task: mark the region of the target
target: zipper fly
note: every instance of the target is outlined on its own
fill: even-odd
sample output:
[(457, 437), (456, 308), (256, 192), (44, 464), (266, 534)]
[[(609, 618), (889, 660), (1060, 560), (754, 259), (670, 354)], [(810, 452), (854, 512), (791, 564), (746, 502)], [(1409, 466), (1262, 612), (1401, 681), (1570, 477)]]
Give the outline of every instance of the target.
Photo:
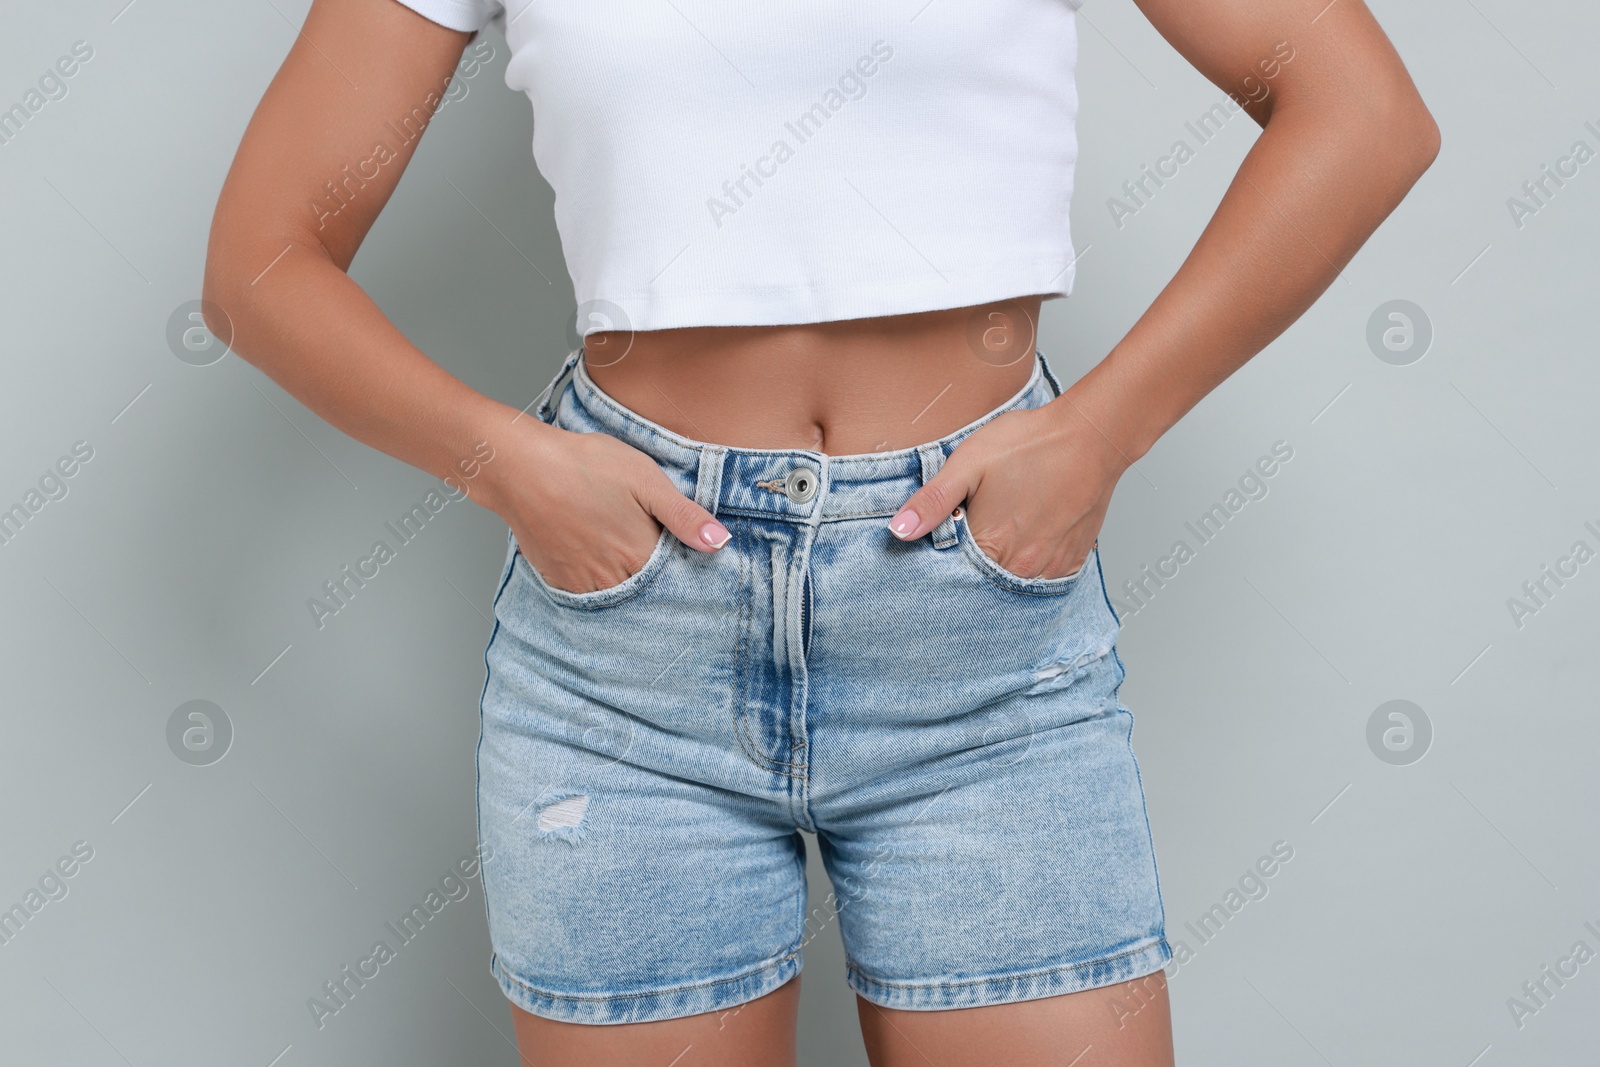
[(802, 647), (803, 654), (808, 654), (811, 635), (811, 615), (812, 587), (809, 572), (805, 578), (802, 592), (801, 615)]

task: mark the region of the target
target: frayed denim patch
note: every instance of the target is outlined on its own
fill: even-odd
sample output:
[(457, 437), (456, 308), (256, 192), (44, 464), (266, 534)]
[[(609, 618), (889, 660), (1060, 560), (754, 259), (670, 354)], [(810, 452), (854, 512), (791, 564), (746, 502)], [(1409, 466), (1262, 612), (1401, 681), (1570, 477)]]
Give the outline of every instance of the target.
[(1096, 662), (1111, 654), (1114, 644), (1109, 640), (1102, 644), (1092, 648), (1074, 657), (1055, 660), (1036, 669), (1033, 674), (1034, 685), (1026, 691), (1030, 695), (1051, 692), (1065, 688), (1085, 675)]
[(583, 822), (590, 803), (590, 797), (585, 794), (569, 794), (560, 797), (542, 807), (537, 818), (537, 828), (542, 838), (562, 841), (578, 845), (587, 835)]

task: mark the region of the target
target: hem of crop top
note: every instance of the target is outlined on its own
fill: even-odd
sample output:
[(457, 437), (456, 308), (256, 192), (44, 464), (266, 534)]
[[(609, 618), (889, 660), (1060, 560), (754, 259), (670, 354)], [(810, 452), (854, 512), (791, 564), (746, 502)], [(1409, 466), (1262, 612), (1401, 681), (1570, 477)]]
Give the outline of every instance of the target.
[[(857, 287), (810, 287), (785, 285), (762, 288), (739, 286), (690, 292), (620, 293), (603, 289), (580, 299), (580, 304), (603, 301), (621, 309), (628, 329), (639, 331), (707, 326), (767, 326), (812, 324), (947, 310), (1036, 295), (1047, 299), (1071, 296), (1077, 262), (1057, 256), (1047, 260), (1026, 261), (995, 269), (943, 272), (944, 277), (887, 280)], [(584, 334), (618, 327), (595, 325)]]
[(500, 4), (490, 4), (482, 0), (401, 0), (402, 4), (438, 24), (457, 31), (474, 32), (481, 30), (492, 21), (493, 15), (501, 8)]

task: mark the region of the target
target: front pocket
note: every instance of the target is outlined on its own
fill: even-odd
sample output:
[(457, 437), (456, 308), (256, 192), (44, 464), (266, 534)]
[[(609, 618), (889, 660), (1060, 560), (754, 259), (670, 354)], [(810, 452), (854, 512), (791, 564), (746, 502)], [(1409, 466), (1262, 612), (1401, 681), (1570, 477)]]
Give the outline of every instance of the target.
[(516, 551), (516, 561), (548, 599), (559, 606), (582, 610), (594, 610), (614, 606), (632, 598), (642, 592), (660, 572), (671, 555), (675, 538), (671, 531), (663, 527), (650, 555), (640, 570), (616, 585), (598, 590), (579, 593), (560, 589), (552, 585), (542, 576), (518, 547)]
[(959, 543), (964, 554), (977, 570), (999, 586), (1015, 593), (1036, 596), (1056, 596), (1070, 592), (1087, 569), (1097, 547), (1092, 548), (1083, 565), (1071, 575), (1053, 578), (1026, 578), (1011, 572), (985, 554), (972, 535), (964, 512), (957, 522)]

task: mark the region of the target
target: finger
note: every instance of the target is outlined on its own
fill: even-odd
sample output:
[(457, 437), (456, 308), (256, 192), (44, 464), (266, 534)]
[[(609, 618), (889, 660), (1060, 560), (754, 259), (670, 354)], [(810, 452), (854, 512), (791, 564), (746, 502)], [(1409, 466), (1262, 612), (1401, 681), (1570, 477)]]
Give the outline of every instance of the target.
[(966, 464), (959, 463), (952, 457), (936, 475), (915, 492), (889, 522), (889, 530), (900, 540), (916, 540), (938, 526), (977, 488), (976, 471), (969, 471)]
[(685, 544), (699, 551), (708, 553), (717, 551), (726, 545), (731, 537), (731, 533), (706, 510), (682, 494), (666, 475), (657, 468), (654, 474), (636, 494), (641, 504), (646, 510)]

